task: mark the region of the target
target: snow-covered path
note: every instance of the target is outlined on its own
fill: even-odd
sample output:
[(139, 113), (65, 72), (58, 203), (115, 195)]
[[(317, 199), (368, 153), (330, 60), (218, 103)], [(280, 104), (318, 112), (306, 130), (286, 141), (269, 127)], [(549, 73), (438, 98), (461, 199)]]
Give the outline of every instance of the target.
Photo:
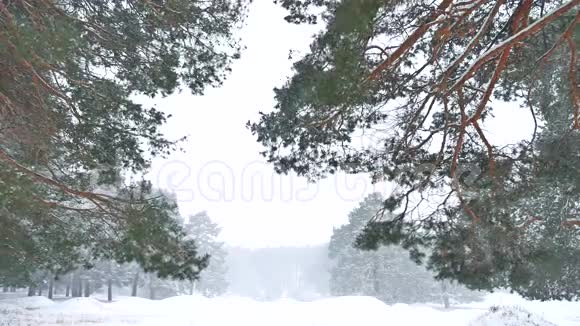
[[(45, 298), (40, 297), (0, 300), (0, 326), (83, 325), (132, 325), (179, 326), (184, 325), (215, 326), (286, 326), (305, 326), (309, 325), (328, 326), (376, 325), (465, 326), (485, 313), (493, 305), (517, 305), (557, 325), (565, 326), (580, 325), (580, 303), (558, 302), (534, 302), (526, 301), (516, 296), (504, 294), (492, 294), (483, 302), (457, 306), (453, 309), (445, 310), (435, 305), (412, 305), (398, 304), (389, 306), (371, 297), (339, 297), (306, 302), (285, 299), (272, 302), (261, 302), (246, 298), (226, 297), (209, 299), (195, 296), (181, 296), (155, 301), (139, 298), (123, 297), (112, 303), (104, 303), (93, 298), (78, 298), (55, 303)], [(499, 325), (501, 324), (479, 323), (474, 325)]]

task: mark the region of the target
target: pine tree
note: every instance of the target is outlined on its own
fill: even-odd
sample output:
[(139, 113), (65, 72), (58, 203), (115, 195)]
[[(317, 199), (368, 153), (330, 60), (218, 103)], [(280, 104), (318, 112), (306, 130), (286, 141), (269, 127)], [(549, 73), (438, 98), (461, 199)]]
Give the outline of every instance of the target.
[(200, 253), (210, 255), (209, 266), (202, 271), (199, 277), (192, 285), (195, 289), (195, 291), (209, 297), (221, 295), (226, 292), (228, 285), (226, 278), (227, 267), (225, 260), (227, 253), (224, 247), (224, 243), (217, 240), (220, 232), (220, 228), (216, 223), (212, 222), (207, 213), (204, 211), (191, 216), (185, 225), (185, 229), (189, 238), (193, 239), (197, 245)]
[[(435, 279), (433, 273), (428, 271), (422, 266), (418, 266), (413, 262), (402, 248), (395, 246), (383, 246), (375, 251), (364, 251), (354, 247), (356, 239), (360, 234), (367, 223), (383, 205), (384, 198), (379, 193), (373, 193), (364, 199), (349, 215), (349, 223), (334, 230), (329, 246), (329, 257), (335, 261), (331, 270), (330, 289), (332, 295), (367, 295), (376, 297), (390, 304), (394, 303), (437, 302), (443, 298), (445, 303), (449, 304), (449, 298), (445, 299), (444, 295), (454, 295), (457, 299), (466, 300), (478, 298), (476, 294), (456, 286), (451, 289), (451, 285), (444, 291), (441, 283)], [(460, 299), (460, 294), (466, 297)]]
[[(289, 0), (280, 2), (289, 12), (287, 19), (294, 23), (315, 23), (320, 17), (326, 23), (323, 32), (316, 36), (307, 55), (294, 64), (294, 74), (284, 86), (275, 89), (276, 109), (248, 126), (267, 149), (264, 154), (280, 173), (294, 172), (315, 179), (340, 171), (351, 173), (368, 173), (374, 181), (388, 181), (396, 184), (395, 190), (384, 202), (376, 218), (367, 225), (356, 243), (361, 248), (376, 249), (385, 244), (399, 244), (408, 249), (415, 260), (424, 262), (441, 278), (457, 280), (475, 289), (510, 287), (525, 296), (542, 299), (577, 297), (578, 273), (568, 273), (568, 267), (578, 270), (578, 231), (578, 182), (580, 174), (576, 166), (580, 125), (580, 98), (577, 78), (578, 0), (538, 1), (402, 1), (394, 0), (300, 1)], [(502, 101), (521, 110), (536, 127), (528, 139), (509, 144), (493, 144), (485, 127)], [(357, 134), (374, 143), (369, 146), (358, 147)], [(540, 262), (548, 256), (557, 260), (557, 264)], [(422, 247), (430, 248), (424, 257), (419, 253)]]
[(136, 261), (146, 269), (166, 277), (193, 279), (204, 266), (202, 257), (192, 257), (196, 245), (183, 239), (179, 225), (171, 221), (165, 211), (168, 206), (150, 192), (145, 184), (119, 182), (118, 176), (127, 171), (137, 176), (145, 174), (152, 157), (168, 154), (178, 143), (164, 138), (159, 129), (168, 117), (157, 108), (136, 103), (134, 95), (165, 96), (186, 87), (194, 94), (202, 94), (206, 87), (220, 85), (239, 53), (238, 39), (232, 34), (245, 16), (246, 1), (98, 1), (0, 1), (0, 203), (0, 277), (10, 279), (9, 284), (22, 285), (32, 282), (32, 274), (38, 270), (61, 274), (95, 259), (110, 258), (123, 262)]
[(131, 264), (120, 264), (112, 260), (102, 260), (95, 263), (90, 269), (83, 271), (87, 279), (92, 283), (92, 291), (94, 292), (98, 290), (105, 289), (107, 295), (107, 299), (109, 302), (113, 301), (114, 296), (113, 287), (122, 287), (129, 286), (131, 282), (132, 272), (136, 267)]

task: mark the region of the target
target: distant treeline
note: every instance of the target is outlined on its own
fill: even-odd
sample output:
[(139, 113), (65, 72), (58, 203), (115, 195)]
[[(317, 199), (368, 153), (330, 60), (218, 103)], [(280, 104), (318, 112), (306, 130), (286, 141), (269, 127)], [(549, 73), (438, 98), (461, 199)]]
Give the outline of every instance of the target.
[(232, 247), (228, 248), (227, 264), (228, 268), (227, 277), (229, 284), (228, 292), (235, 295), (246, 296), (262, 300), (268, 300), (286, 297), (302, 300), (306, 300), (329, 295), (329, 282), (330, 276), (329, 271), (330, 261), (328, 257), (328, 245), (319, 245), (318, 246), (296, 247), (286, 247), (251, 249)]

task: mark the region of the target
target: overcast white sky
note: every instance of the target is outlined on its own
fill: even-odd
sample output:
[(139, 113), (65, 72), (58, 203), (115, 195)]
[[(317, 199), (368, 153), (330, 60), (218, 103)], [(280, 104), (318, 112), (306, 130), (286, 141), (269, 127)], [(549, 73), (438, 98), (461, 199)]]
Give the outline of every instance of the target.
[(291, 73), (291, 61), (287, 60), (290, 49), (304, 54), (317, 27), (291, 25), (283, 20), (285, 11), (269, 1), (263, 0), (252, 3), (249, 17), (241, 35), (244, 44), (247, 48), (242, 54), (242, 58), (234, 64), (232, 72), (223, 86), (218, 89), (209, 89), (203, 97), (196, 97), (185, 92), (155, 101), (160, 109), (173, 115), (164, 130), (168, 137), (173, 138), (188, 135), (190, 139), (183, 145), (185, 153), (175, 153), (168, 158), (154, 160), (149, 178), (160, 187), (173, 190), (177, 194), (181, 213), (186, 216), (205, 209), (212, 219), (223, 227), (222, 237), (228, 244), (249, 247), (321, 244), (328, 241), (334, 227), (346, 222), (348, 212), (373, 189), (385, 192), (380, 186), (373, 186), (365, 177), (340, 175), (315, 184), (309, 184), (302, 178), (295, 176), (278, 176), (259, 154), (262, 148), (244, 125), (249, 120), (256, 120), (260, 111), (271, 111), (273, 107), (273, 87), (282, 84)]
[[(288, 58), (289, 50), (297, 51), (298, 55), (306, 53), (312, 36), (318, 27), (291, 25), (283, 20), (285, 11), (268, 0), (253, 1), (246, 25), (241, 33), (243, 43), (247, 48), (233, 67), (233, 71), (221, 88), (208, 90), (204, 96), (196, 97), (185, 92), (155, 101), (160, 109), (173, 115), (164, 130), (167, 136), (174, 139), (186, 135), (190, 138), (183, 146), (185, 152), (172, 154), (168, 159), (155, 159), (149, 177), (159, 187), (172, 190), (176, 193), (182, 215), (186, 216), (204, 210), (223, 228), (222, 237), (228, 244), (247, 247), (259, 247), (320, 244), (328, 241), (334, 227), (346, 222), (348, 213), (368, 194), (374, 191), (389, 193), (386, 185), (372, 185), (366, 177), (338, 175), (312, 185), (297, 176), (278, 176), (259, 154), (262, 148), (245, 127), (246, 121), (258, 119), (258, 111), (271, 111), (274, 105), (272, 88), (281, 85), (291, 73), (291, 62)], [(493, 113), (500, 118), (484, 124), (489, 138), (497, 144), (514, 142), (530, 134), (531, 126), (516, 105), (503, 105)]]

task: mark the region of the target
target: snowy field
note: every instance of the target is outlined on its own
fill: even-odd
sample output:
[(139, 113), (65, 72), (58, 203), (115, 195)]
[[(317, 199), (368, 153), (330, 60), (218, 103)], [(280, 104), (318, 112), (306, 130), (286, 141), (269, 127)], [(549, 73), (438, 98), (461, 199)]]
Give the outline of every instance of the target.
[(0, 300), (0, 326), (87, 325), (137, 325), (174, 326), (189, 325), (210, 326), (215, 325), (226, 326), (238, 326), (242, 325), (255, 326), (300, 326), (315, 325), (319, 326), (388, 325), (452, 326), (456, 325), (483, 326), (547, 326), (558, 325), (563, 326), (580, 325), (580, 302), (533, 302), (524, 300), (514, 295), (496, 293), (488, 296), (485, 301), (469, 304), (457, 305), (448, 311), (437, 305), (407, 305), (403, 304), (387, 305), (373, 298), (367, 297), (342, 297), (323, 299), (310, 302), (303, 302), (286, 299), (270, 302), (261, 302), (246, 298), (234, 297), (207, 298), (195, 296), (180, 296), (156, 301), (140, 298), (122, 297), (111, 303), (102, 302), (97, 298), (78, 298), (53, 302), (44, 297), (11, 298)]

